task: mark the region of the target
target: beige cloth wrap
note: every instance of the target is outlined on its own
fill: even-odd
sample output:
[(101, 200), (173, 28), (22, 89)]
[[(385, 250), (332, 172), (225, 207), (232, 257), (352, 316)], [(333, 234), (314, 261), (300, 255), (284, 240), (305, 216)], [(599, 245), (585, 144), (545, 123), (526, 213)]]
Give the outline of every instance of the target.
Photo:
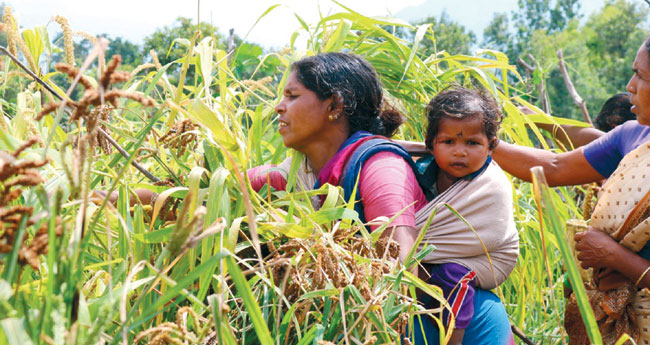
[[(424, 226), (431, 212), (437, 207), (437, 211), (430, 226), (427, 230), (423, 241), (420, 245), (420, 250), (427, 244), (432, 244), (437, 248), (424, 258), (423, 262), (436, 264), (443, 263), (457, 263), (475, 271), (478, 286), (484, 289), (492, 289), (504, 282), (515, 266), (519, 252), (518, 243), (518, 233), (514, 222), (512, 188), (511, 182), (496, 162), (492, 161), (480, 175), (471, 180), (459, 180), (416, 213), (416, 227), (420, 228)], [(441, 204), (449, 204), (472, 225), (476, 233), (446, 207)]]
[[(636, 252), (642, 249), (650, 237), (650, 142), (646, 142), (629, 153), (623, 158), (614, 172), (603, 186), (599, 195), (598, 202), (592, 215), (590, 225), (607, 233), (626, 247)], [(639, 329), (640, 337), (637, 343), (650, 345), (650, 295), (647, 288), (638, 292), (632, 304), (635, 312)]]

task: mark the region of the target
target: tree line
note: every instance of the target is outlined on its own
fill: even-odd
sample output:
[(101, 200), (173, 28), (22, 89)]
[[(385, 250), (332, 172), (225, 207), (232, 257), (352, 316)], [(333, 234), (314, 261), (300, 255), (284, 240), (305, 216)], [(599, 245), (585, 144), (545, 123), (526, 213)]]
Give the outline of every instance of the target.
[[(589, 111), (593, 118), (606, 99), (616, 93), (624, 91), (631, 74), (631, 66), (639, 43), (650, 34), (647, 28), (648, 10), (647, 3), (639, 0), (608, 0), (602, 8), (585, 18), (578, 0), (518, 0), (516, 9), (508, 13), (496, 13), (484, 31), (481, 43), (474, 33), (445, 13), (437, 17), (431, 16), (413, 22), (414, 25), (431, 24), (432, 38), (421, 41), (419, 53), (426, 57), (444, 52), (451, 54), (471, 54), (477, 47), (505, 52), (511, 64), (516, 64), (523, 81), (511, 75), (512, 80), (529, 101), (543, 108), (539, 85), (543, 83), (548, 99), (548, 111), (554, 115), (577, 119), (582, 119), (579, 108), (573, 104), (560, 72), (557, 50), (562, 49), (569, 73), (578, 92), (586, 102)], [(242, 42), (241, 38), (234, 33), (224, 34), (216, 26), (206, 23), (198, 24), (190, 18), (179, 17), (173, 24), (158, 29), (144, 38), (142, 44), (135, 44), (123, 38), (100, 34), (111, 41), (106, 55), (120, 54), (127, 70), (157, 58), (162, 65), (179, 60), (185, 55), (191, 39), (197, 30), (202, 34), (200, 38), (211, 37), (219, 49), (237, 48), (234, 62), (236, 77), (240, 79), (273, 75), (281, 61), (271, 54), (258, 69), (266, 51), (260, 45)], [(62, 32), (53, 38), (53, 53), (49, 60), (51, 65), (63, 60), (64, 50)], [(75, 56), (79, 65), (92, 47), (92, 42), (78, 38), (74, 44)], [(3, 87), (4, 106), (10, 106), (15, 98), (13, 88)], [(397, 35), (405, 39), (413, 39), (414, 32), (396, 28)], [(68, 83), (66, 76), (54, 75), (53, 81), (64, 88)], [(180, 64), (171, 64), (168, 74), (177, 78)], [(0, 44), (6, 45), (6, 35), (0, 32)], [(186, 78), (195, 78), (194, 70), (189, 70)]]

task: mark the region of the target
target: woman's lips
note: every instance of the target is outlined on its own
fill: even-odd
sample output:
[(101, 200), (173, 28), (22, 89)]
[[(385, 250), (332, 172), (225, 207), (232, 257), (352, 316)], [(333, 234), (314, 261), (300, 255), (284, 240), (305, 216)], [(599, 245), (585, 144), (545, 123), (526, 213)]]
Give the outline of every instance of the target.
[(285, 122), (280, 120), (279, 122), (278, 120), (278, 130), (282, 135), (282, 132), (286, 131), (286, 130), (288, 127), (288, 123)]

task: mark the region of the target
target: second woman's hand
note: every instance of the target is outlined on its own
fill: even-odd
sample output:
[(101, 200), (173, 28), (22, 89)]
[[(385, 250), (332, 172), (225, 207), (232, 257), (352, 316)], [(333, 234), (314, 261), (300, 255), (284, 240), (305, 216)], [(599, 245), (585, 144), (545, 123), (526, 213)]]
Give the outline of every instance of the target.
[(616, 269), (617, 264), (620, 262), (619, 253), (619, 249), (622, 249), (620, 244), (618, 243), (606, 233), (590, 227), (587, 231), (575, 234), (575, 247), (578, 252), (578, 258), (581, 262), (582, 268), (599, 268), (604, 267)]

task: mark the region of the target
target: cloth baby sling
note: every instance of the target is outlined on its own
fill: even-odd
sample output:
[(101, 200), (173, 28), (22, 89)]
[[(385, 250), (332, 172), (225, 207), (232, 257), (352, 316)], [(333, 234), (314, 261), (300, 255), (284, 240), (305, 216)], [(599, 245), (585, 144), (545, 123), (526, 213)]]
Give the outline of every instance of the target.
[[(357, 132), (345, 143), (339, 153), (349, 145), (357, 145), (341, 157), (336, 156), (328, 163), (339, 168), (324, 167), (314, 188), (318, 188), (322, 181), (343, 187), (346, 200), (350, 200), (353, 191), (357, 185), (359, 175), (367, 159), (379, 152), (391, 152), (403, 158), (411, 167), (429, 203), (416, 212), (416, 228), (423, 228), (432, 211), (437, 210), (433, 221), (427, 230), (419, 251), (428, 244), (433, 244), (437, 248), (423, 259), (424, 264), (457, 263), (475, 271), (477, 286), (486, 289), (492, 289), (503, 283), (515, 266), (518, 255), (518, 236), (512, 212), (512, 187), (509, 180), (495, 162), (489, 157), (483, 168), (467, 177), (457, 181), (447, 190), (434, 198), (430, 190), (435, 180), (435, 161), (421, 174), (409, 153), (403, 148), (384, 137), (372, 135), (366, 132)], [(355, 208), (361, 220), (366, 222), (360, 195), (356, 193)], [(440, 204), (447, 203), (457, 210), (469, 223), (471, 228), (449, 209)]]
[[(622, 245), (635, 252), (641, 250), (650, 238), (650, 142), (646, 142), (629, 153), (622, 159), (617, 168), (601, 189), (596, 206), (590, 220), (590, 225), (608, 234)], [(611, 271), (594, 271), (593, 282), (586, 286), (588, 295), (602, 335), (604, 344), (614, 344), (623, 333), (627, 333), (639, 344), (650, 345), (650, 296), (647, 289), (638, 290), (635, 284), (618, 273)], [(571, 344), (590, 344), (581, 318), (575, 297), (572, 295), (568, 303), (565, 318), (565, 325)]]

